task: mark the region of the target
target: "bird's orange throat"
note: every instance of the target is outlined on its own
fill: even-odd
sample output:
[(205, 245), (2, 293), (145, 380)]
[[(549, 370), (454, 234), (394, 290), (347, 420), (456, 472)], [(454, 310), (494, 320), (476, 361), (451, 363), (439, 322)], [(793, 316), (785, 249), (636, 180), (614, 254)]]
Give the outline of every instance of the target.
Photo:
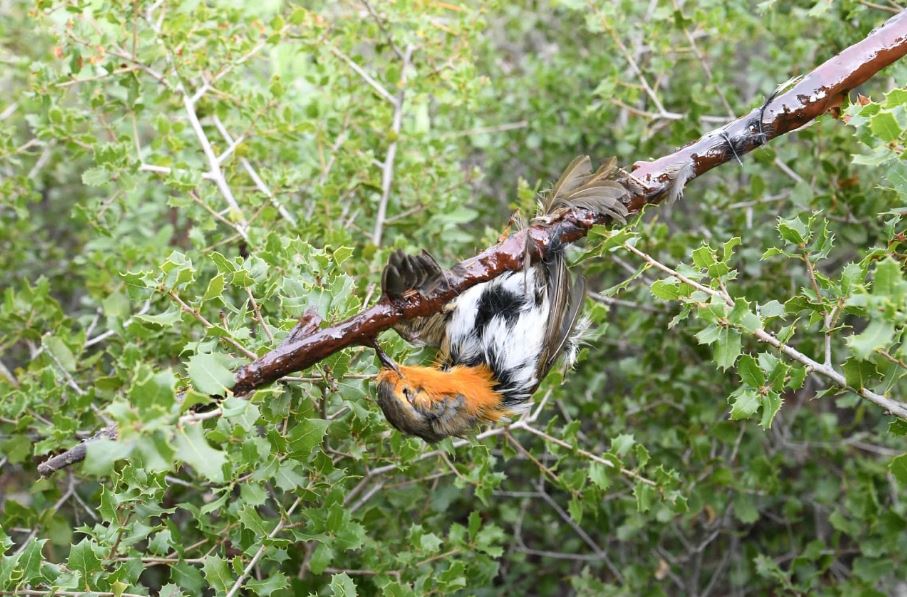
[(399, 372), (386, 368), (381, 370), (376, 379), (377, 383), (388, 382), (394, 385), (396, 397), (403, 399), (403, 391), (405, 387), (415, 391), (419, 395), (432, 402), (447, 399), (454, 396), (461, 395), (465, 398), (466, 408), (471, 415), (495, 422), (510, 411), (502, 406), (502, 396), (493, 389), (496, 383), (489, 368), (483, 365), (474, 367), (464, 366), (453, 367), (445, 371), (431, 367), (417, 366), (399, 366)]

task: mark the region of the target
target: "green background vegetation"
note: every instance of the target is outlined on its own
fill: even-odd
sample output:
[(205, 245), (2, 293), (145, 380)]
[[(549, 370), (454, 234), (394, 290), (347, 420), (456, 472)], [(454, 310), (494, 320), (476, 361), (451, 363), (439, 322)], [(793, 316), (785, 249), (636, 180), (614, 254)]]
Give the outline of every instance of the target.
[[(231, 380), (230, 371), (276, 345), (307, 306), (336, 322), (376, 299), (380, 270), (390, 250), (427, 248), (448, 265), (494, 243), (512, 211), (532, 212), (535, 194), (580, 152), (626, 165), (663, 154), (760, 103), (781, 81), (810, 70), (897, 12), (897, 3), (841, 1), (463, 2), (431, 0), (356, 2), (65, 2), (13, 0), (0, 4), (0, 353), (5, 370), (0, 383), (0, 591), (23, 589), (195, 595), (242, 585), (249, 594), (641, 594), (890, 594), (907, 570), (906, 423), (887, 415), (857, 391), (904, 398), (905, 382), (905, 239), (907, 104), (907, 63), (891, 66), (860, 91), (872, 101), (845, 108), (845, 121), (826, 118), (693, 182), (677, 205), (653, 209), (618, 234), (598, 230), (573, 256), (588, 277), (593, 331), (573, 373), (552, 373), (535, 398), (545, 403), (532, 423), (479, 440), (430, 446), (390, 430), (372, 399), (373, 352), (351, 348), (246, 399), (230, 398), (205, 418), (191, 412)], [(40, 480), (35, 464), (109, 422), (119, 425), (121, 441), (96, 443), (85, 464)], [(759, 340), (761, 331), (845, 377), (844, 387)], [(431, 359), (388, 332), (381, 339), (396, 358)], [(652, 266), (656, 261), (707, 288), (698, 291)], [(374, 240), (382, 196), (388, 199), (380, 246)]]

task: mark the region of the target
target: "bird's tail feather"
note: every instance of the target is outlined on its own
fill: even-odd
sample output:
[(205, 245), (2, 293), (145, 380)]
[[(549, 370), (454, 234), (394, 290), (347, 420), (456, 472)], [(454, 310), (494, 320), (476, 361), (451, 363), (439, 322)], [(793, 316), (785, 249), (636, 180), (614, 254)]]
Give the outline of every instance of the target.
[(543, 214), (549, 214), (559, 209), (577, 207), (604, 214), (621, 223), (625, 223), (628, 211), (624, 202), (629, 196), (629, 191), (622, 185), (611, 178), (616, 171), (616, 160), (612, 158), (603, 164), (593, 172), (590, 158), (586, 156), (579, 156), (572, 161), (549, 192), (543, 196), (540, 207)]

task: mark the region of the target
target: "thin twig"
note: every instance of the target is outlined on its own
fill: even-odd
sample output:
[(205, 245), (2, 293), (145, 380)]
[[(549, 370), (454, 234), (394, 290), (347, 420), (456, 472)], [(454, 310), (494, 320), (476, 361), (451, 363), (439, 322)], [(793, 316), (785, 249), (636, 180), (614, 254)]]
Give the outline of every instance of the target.
[(407, 46), (404, 53), (399, 85), (400, 89), (395, 99), (392, 126), (393, 139), (389, 146), (382, 169), (382, 193), (379, 204), (372, 240), (375, 245), (380, 246), (382, 238), (389, 198), (393, 180), (395, 160), (400, 132), (402, 124), (406, 81), (413, 50), (413, 46)]
[[(297, 222), (295, 218), (274, 195), (247, 158), (241, 157), (240, 163), (259, 191), (264, 194), (282, 217), (295, 226)], [(232, 147), (238, 143), (233, 139), (220, 119), (216, 115), (212, 118), (215, 126), (223, 137)]]
[(251, 559), (240, 576), (235, 582), (227, 593), (225, 597), (235, 597), (241, 589), (243, 584), (259, 561), (263, 555), (267, 545), (267, 541), (272, 539), (280, 533), (289, 521), (289, 518), (301, 502), (301, 498), (297, 497), (293, 503), (287, 511), (285, 515), (282, 515), (280, 520), (273, 530), (272, 530)]
[(364, 70), (358, 64), (337, 48), (332, 46), (330, 50), (333, 54), (345, 62), (383, 98), (396, 107), (397, 99), (387, 91), (388, 90)]

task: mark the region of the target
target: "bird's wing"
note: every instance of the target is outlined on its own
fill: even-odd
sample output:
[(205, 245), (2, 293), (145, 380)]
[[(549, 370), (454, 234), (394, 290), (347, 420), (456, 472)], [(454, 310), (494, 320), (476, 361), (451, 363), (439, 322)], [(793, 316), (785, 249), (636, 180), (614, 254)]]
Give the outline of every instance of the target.
[[(611, 178), (616, 170), (615, 159), (607, 161), (593, 173), (590, 159), (586, 156), (580, 156), (573, 160), (547, 195), (543, 197), (541, 208), (544, 213), (551, 213), (559, 209), (578, 207), (605, 214), (618, 221), (624, 222), (628, 211), (624, 203), (629, 194), (626, 188)], [(539, 361), (537, 379), (542, 380), (565, 349), (576, 343), (575, 331), (578, 322), (585, 293), (585, 282), (580, 276), (572, 282), (563, 250), (558, 250), (543, 266), (546, 277), (549, 302), (549, 317), (545, 340)]]
[[(447, 284), (443, 270), (434, 258), (424, 249), (420, 255), (408, 255), (398, 249), (390, 257), (382, 275), (382, 290), (384, 295), (392, 300), (402, 298), (407, 292), (416, 291), (426, 294), (439, 284)], [(403, 321), (394, 328), (400, 335), (413, 344), (439, 347), (444, 337), (447, 314), (445, 310), (434, 315)]]
[(559, 255), (552, 263), (546, 264), (548, 294), (550, 303), (549, 316), (545, 339), (539, 359), (536, 379), (541, 382), (566, 348), (575, 341), (574, 332), (579, 320), (585, 295), (585, 282), (581, 276), (572, 281), (563, 256)]

